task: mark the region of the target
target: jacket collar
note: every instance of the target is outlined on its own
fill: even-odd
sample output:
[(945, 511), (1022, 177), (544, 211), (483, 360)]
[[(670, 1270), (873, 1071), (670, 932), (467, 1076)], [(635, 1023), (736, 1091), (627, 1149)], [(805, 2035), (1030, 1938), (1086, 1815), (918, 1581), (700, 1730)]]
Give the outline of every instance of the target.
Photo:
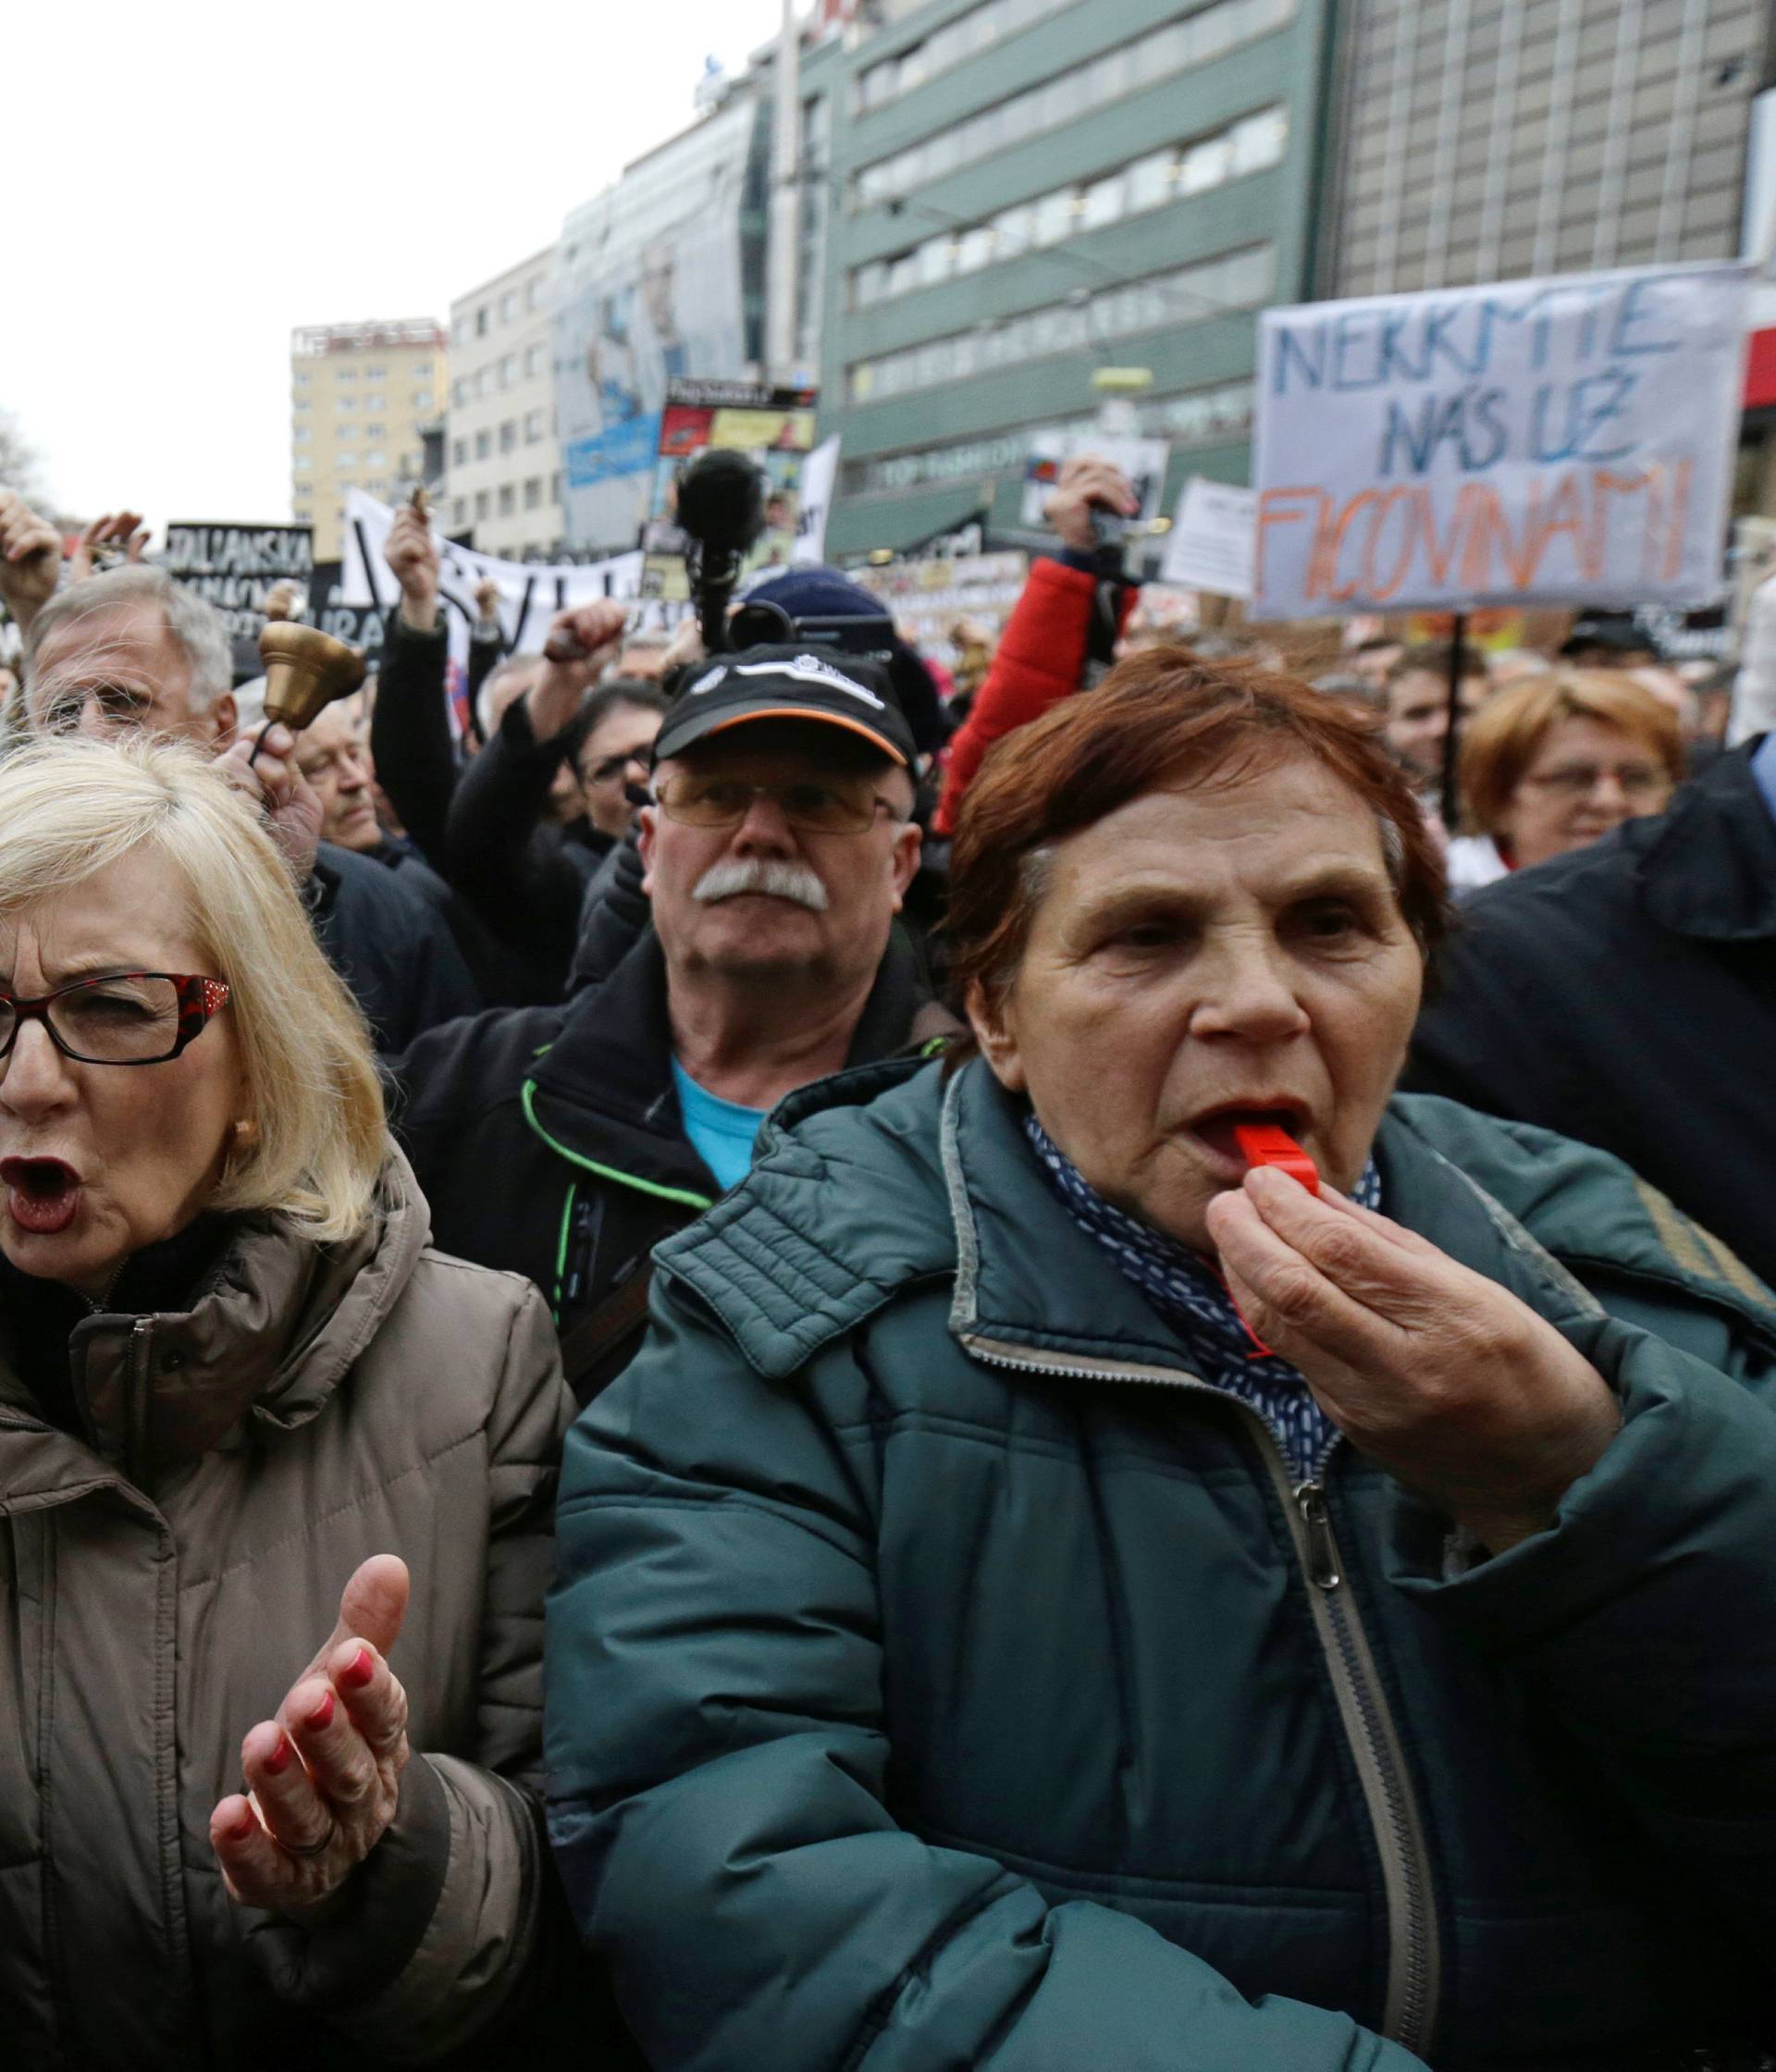
[[(246, 1421), (269, 1430), (293, 1430), (315, 1416), (373, 1338), (405, 1288), (429, 1235), (429, 1215), (404, 1157), (390, 1145), (369, 1225), (354, 1240), (317, 1245), (278, 1217), (246, 1217), (189, 1310), (131, 1316), (99, 1314), (77, 1325), (69, 1345), (74, 1397), (92, 1447), (111, 1466), (144, 1485), (223, 1444)], [(31, 1401), (18, 1376), (0, 1364), (0, 1397), (16, 1424)], [(43, 1472), (66, 1481), (68, 1448), (55, 1445), (34, 1449)], [(15, 1503), (31, 1492), (9, 1471), (6, 1500)]]
[[(706, 1206), (722, 1190), (686, 1139), (671, 1074), (672, 1048), (665, 958), (657, 936), (650, 927), (601, 985), (585, 990), (569, 1002), (561, 1031), (531, 1076), (524, 1096), (532, 1128), (567, 1160), (610, 1178), (697, 1207)], [(921, 983), (918, 956), (902, 929), (894, 930), (852, 1041), (847, 1063), (854, 1067), (884, 1059), (916, 1039), (919, 1018), (931, 1005)]]
[(1776, 820), (1751, 768), (1756, 741), (1719, 757), (1702, 774), (1681, 790), (1666, 813), (1656, 820), (1629, 823), (1622, 838), (1639, 852), (1634, 872), (1646, 913), (1662, 928), (1693, 939), (1719, 942), (1754, 942), (1776, 936)]
[[(1183, 1348), (1154, 1311), (1134, 1297), (1114, 1260), (1065, 1214), (1042, 1175), (1022, 1128), (1022, 1109), (977, 1058), (944, 1082), (939, 1067), (886, 1067), (845, 1075), (799, 1093), (771, 1118), (749, 1179), (700, 1221), (657, 1250), (660, 1270), (687, 1282), (721, 1315), (748, 1360), (765, 1375), (786, 1375), (917, 1280), (954, 1276), (948, 1327), (969, 1352), (1083, 1377), (1174, 1379), (1185, 1371)], [(1503, 1283), (1553, 1318), (1597, 1314), (1597, 1303), (1505, 1207), (1490, 1199), (1390, 1108), (1375, 1145), (1389, 1210), (1461, 1262)], [(774, 1265), (767, 1279), (753, 1264), (768, 1252)]]

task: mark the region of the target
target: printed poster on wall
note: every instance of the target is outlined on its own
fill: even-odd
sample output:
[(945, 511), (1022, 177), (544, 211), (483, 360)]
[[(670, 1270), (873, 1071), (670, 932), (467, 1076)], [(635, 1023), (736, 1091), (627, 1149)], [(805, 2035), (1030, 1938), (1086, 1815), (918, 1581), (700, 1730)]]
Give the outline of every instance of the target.
[(1738, 265), (1712, 265), (1585, 275), (1273, 309), (1262, 314), (1254, 480), (1257, 496), (1254, 616), (1260, 620), (1490, 605), (1707, 603), (1720, 593), (1742, 387), (1750, 272)]

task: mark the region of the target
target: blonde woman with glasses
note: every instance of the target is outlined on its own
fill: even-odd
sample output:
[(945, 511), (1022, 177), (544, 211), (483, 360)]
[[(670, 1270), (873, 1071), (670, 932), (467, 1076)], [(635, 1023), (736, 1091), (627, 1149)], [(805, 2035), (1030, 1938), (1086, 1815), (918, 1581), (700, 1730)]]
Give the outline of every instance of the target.
[(365, 1023), (314, 941), (281, 857), (254, 815), (189, 749), (65, 740), (26, 749), (0, 767), (0, 1567), (9, 1625), (0, 1661), (0, 1989), (10, 2064), (156, 2068), (425, 2062), (496, 2034), (528, 2065), (549, 2061), (533, 2033), (553, 1915), (537, 1825), (539, 1649), (557, 1446), (570, 1412), (547, 1311), (530, 1287), (430, 1252), (427, 1208), (388, 1137)]

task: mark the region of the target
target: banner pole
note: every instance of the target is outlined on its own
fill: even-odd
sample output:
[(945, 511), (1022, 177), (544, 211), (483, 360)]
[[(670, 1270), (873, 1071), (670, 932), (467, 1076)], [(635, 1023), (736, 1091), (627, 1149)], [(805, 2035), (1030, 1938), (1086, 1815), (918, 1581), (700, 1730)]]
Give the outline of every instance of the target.
[(1448, 690), (1448, 725), (1443, 745), (1441, 780), (1441, 812), (1446, 831), (1453, 837), (1459, 831), (1456, 773), (1461, 716), (1461, 694), (1468, 623), (1466, 611), (1458, 611), (1454, 614), (1450, 643), (1449, 673)]

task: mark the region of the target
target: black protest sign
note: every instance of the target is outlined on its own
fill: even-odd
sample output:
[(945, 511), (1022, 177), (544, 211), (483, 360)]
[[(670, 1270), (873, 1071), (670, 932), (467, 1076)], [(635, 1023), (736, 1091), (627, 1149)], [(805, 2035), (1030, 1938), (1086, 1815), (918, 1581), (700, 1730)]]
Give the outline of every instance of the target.
[(376, 604), (353, 605), (342, 601), (340, 561), (314, 562), (307, 586), (308, 622), (324, 633), (364, 651), (371, 670), (377, 668), (385, 637), (383, 610)]
[(205, 598), (222, 616), (233, 647), (237, 675), (259, 673), (258, 639), (265, 622), (265, 604), (278, 583), (292, 582), (301, 593), (308, 587), (313, 565), (312, 526), (174, 524), (167, 526), (166, 544), (157, 561), (174, 579)]

